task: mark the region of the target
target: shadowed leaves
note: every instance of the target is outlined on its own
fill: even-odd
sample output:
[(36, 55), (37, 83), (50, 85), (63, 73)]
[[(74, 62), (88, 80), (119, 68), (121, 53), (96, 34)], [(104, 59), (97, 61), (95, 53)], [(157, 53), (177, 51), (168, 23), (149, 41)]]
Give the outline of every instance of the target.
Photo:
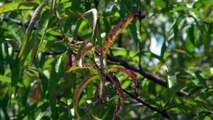
[(99, 76), (94, 74), (89, 76), (84, 80), (83, 80), (81, 84), (80, 84), (78, 88), (77, 87), (74, 93), (73, 102), (74, 109), (76, 113), (77, 117), (77, 119), (79, 119), (80, 120), (81, 118), (78, 112), (78, 108), (79, 98), (82, 92), (89, 83), (93, 80), (99, 78), (97, 77)]

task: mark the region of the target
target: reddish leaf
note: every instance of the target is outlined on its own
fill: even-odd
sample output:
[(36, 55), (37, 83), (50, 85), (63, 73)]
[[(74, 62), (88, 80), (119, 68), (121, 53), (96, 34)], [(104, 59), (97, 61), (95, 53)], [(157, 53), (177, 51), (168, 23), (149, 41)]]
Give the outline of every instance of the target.
[(66, 70), (69, 70), (72, 65), (72, 55), (73, 54), (69, 55), (68, 60), (67, 58)]
[(136, 73), (131, 70), (126, 68), (112, 67), (107, 71), (110, 72), (119, 72), (117, 71), (122, 72), (126, 74), (130, 77), (131, 77), (132, 80), (136, 80), (137, 76)]
[(115, 111), (114, 110), (113, 120), (117, 117), (120, 112), (121, 111), (124, 98), (123, 90), (120, 83), (118, 79), (114, 76), (113, 75), (112, 73), (108, 73), (110, 74), (106, 74), (114, 86), (115, 89), (118, 96), (118, 103), (117, 103)]
[(135, 80), (134, 82), (135, 86), (135, 96), (138, 97), (139, 85), (140, 80), (139, 82), (139, 80)]
[(39, 99), (40, 89), (40, 84), (38, 84), (35, 90), (35, 94), (34, 99), (35, 103), (38, 103)]

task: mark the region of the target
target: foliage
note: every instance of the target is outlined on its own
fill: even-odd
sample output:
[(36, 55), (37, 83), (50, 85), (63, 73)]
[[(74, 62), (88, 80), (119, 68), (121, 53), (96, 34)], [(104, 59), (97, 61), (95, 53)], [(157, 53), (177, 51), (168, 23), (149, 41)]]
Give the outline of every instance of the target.
[(12, 1), (4, 0), (0, 4), (0, 97), (0, 119), (93, 119), (101, 119), (105, 120), (112, 119), (187, 119), (203, 119), (208, 120), (213, 119), (213, 66), (212, 62), (213, 56), (213, 0), (155, 0), (151, 1), (147, 0), (118, 0), (114, 1), (106, 0), (44, 0), (46, 1), (38, 0), (30, 1), (16, 0)]

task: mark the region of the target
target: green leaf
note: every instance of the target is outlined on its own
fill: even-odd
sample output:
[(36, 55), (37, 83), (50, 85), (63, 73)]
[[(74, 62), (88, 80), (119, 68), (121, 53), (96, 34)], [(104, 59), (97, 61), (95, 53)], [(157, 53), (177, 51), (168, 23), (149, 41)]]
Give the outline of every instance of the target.
[(161, 50), (160, 58), (163, 59), (164, 57), (164, 55), (166, 52), (168, 44), (166, 40), (164, 40)]
[(164, 0), (154, 0), (155, 4), (160, 7), (163, 8), (167, 7), (166, 6), (166, 4)]
[(22, 118), (26, 117), (27, 114), (33, 114), (33, 113), (37, 108), (36, 104), (33, 104), (29, 106), (25, 106), (23, 110), (19, 111), (19, 114), (17, 115), (17, 119), (24, 119)]
[(23, 72), (23, 66), (22, 68), (23, 64), (24, 63), (19, 63), (21, 62), (17, 59), (13, 60), (12, 60), (10, 64), (11, 72), (11, 84), (12, 86), (16, 86), (17, 84), (21, 79)]
[(48, 0), (46, 0), (40, 4), (35, 11), (32, 16), (31, 20), (27, 29), (25, 37), (23, 41), (21, 49), (19, 53), (18, 58), (23, 62), (24, 62), (28, 54), (32, 48), (33, 45), (35, 41), (31, 39), (30, 40), (30, 36), (32, 32), (34, 26), (39, 17), (43, 7), (46, 5), (47, 1)]
[(32, 58), (34, 58), (37, 53), (38, 49), (44, 38), (45, 33), (48, 26), (49, 21), (50, 17), (50, 10), (47, 10), (43, 12), (41, 17), (40, 18), (39, 22), (38, 23), (38, 30), (37, 30), (33, 40), (34, 42), (32, 53)]
[(190, 32), (194, 32), (192, 31), (188, 30), (188, 34), (186, 39), (185, 44), (186, 49), (189, 54), (193, 53), (195, 49), (195, 46), (193, 44), (193, 40), (194, 42), (193, 37), (190, 37)]
[[(20, 44), (22, 40), (24, 35), (23, 34), (22, 30), (18, 25), (13, 23), (13, 24), (8, 23), (9, 25), (8, 29), (9, 29), (16, 40), (18, 40), (18, 41)], [(19, 46), (16, 47), (19, 48)]]
[(168, 88), (170, 88), (176, 85), (176, 76), (172, 75), (167, 75), (168, 83)]
[(78, 88), (77, 87), (74, 93), (73, 102), (74, 109), (76, 113), (77, 117), (77, 119), (81, 119), (80, 114), (78, 112), (78, 108), (79, 98), (82, 92), (89, 83), (93, 80), (98, 78), (98, 74), (97, 76), (96, 74), (88, 76), (85, 80), (82, 81)]
[(20, 2), (16, 3), (8, 3), (1, 6), (0, 7), (0, 15), (2, 13), (9, 12), (17, 10), (29, 10), (34, 9), (37, 5), (38, 7), (38, 4), (33, 2), (34, 3), (30, 2)]
[(10, 78), (6, 76), (0, 75), (0, 81), (4, 82), (11, 83), (11, 78)]
[(3, 118), (4, 120), (4, 118), (9, 120), (10, 119), (8, 110), (7, 109), (8, 103), (10, 103), (9, 100), (10, 102), (10, 97), (8, 91), (4, 96), (2, 95), (0, 96), (4, 97), (0, 99), (0, 103), (2, 111), (4, 114), (3, 116), (5, 117), (0, 117), (1, 118)]
[(59, 68), (61, 64), (61, 62), (62, 56), (60, 56), (53, 67), (52, 68), (51, 76), (50, 77), (50, 81), (48, 89), (49, 95), (50, 109), (51, 107), (52, 115), (53, 119), (58, 119), (58, 113), (56, 107), (56, 94), (57, 86), (59, 79)]
[(136, 45), (140, 42), (140, 39), (138, 38), (137, 29), (135, 24), (132, 24), (128, 27), (130, 28), (131, 36), (132, 38), (133, 36), (133, 39)]

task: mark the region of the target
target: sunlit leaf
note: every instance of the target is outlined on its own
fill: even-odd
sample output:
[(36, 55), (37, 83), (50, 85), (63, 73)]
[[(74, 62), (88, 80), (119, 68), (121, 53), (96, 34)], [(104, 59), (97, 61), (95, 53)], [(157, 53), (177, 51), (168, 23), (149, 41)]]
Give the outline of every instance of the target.
[(34, 41), (31, 40), (30, 42), (30, 36), (32, 32), (34, 26), (40, 15), (42, 10), (46, 4), (47, 2), (47, 0), (46, 0), (40, 4), (37, 8), (33, 14), (28, 27), (26, 33), (25, 37), (23, 41), (21, 49), (18, 56), (22, 60), (24, 61), (26, 58), (29, 52), (32, 48), (32, 46), (34, 42)]
[(42, 42), (44, 38), (45, 32), (47, 28), (49, 22), (50, 14), (50, 10), (47, 10), (43, 12), (39, 22), (38, 25), (38, 30), (37, 30), (33, 40), (34, 42), (32, 53), (32, 58), (35, 58), (36, 55), (39, 47)]
[[(85, 44), (87, 45), (81, 44), (83, 45), (79, 50), (77, 56), (77, 60), (78, 66), (82, 67), (82, 63), (83, 57), (88, 53), (86, 52), (90, 52), (88, 51), (92, 49), (93, 47), (94, 48), (92, 44), (90, 43)], [(95, 49), (93, 49), (93, 50), (94, 50)]]
[(67, 72), (71, 72), (76, 70), (85, 69), (89, 69), (97, 72), (98, 70), (99, 69), (95, 66), (90, 64), (83, 64), (85, 65), (81, 65), (83, 66), (81, 67), (77, 65), (71, 67)]
[(96, 29), (97, 22), (98, 18), (98, 14), (96, 9), (94, 8), (90, 10), (85, 12), (85, 13), (82, 14), (82, 16), (84, 16), (90, 13), (94, 14), (93, 15), (93, 27), (92, 38), (94, 36)]
[(117, 35), (121, 33), (123, 29), (125, 29), (127, 26), (133, 19), (138, 18), (144, 18), (145, 16), (145, 15), (141, 13), (138, 13), (131, 15), (125, 18), (118, 23), (108, 34), (102, 47), (102, 56), (105, 58), (107, 52), (110, 47), (111, 47), (115, 40), (117, 36)]
[(0, 81), (4, 82), (11, 83), (11, 78), (6, 76), (0, 75)]
[(12, 11), (17, 10), (29, 10), (34, 8), (39, 4), (32, 2), (20, 2), (16, 3), (9, 3), (1, 5), (0, 6), (0, 14), (3, 13)]
[(131, 70), (126, 68), (114, 67), (110, 67), (112, 68), (108, 69), (108, 72), (122, 72), (126, 74), (130, 77), (131, 77), (132, 80), (136, 80), (137, 79), (137, 75)]
[[(17, 39), (20, 44), (22, 40), (24, 35), (23, 36), (22, 28), (21, 28), (16, 24), (12, 23), (14, 24), (11, 24), (11, 26), (10, 23), (7, 23), (10, 25), (9, 27), (8, 29), (11, 31), (15, 39)], [(17, 46), (18, 49), (20, 46)]]
[(168, 82), (168, 88), (170, 88), (176, 85), (176, 77), (173, 75), (169, 75), (167, 76)]

